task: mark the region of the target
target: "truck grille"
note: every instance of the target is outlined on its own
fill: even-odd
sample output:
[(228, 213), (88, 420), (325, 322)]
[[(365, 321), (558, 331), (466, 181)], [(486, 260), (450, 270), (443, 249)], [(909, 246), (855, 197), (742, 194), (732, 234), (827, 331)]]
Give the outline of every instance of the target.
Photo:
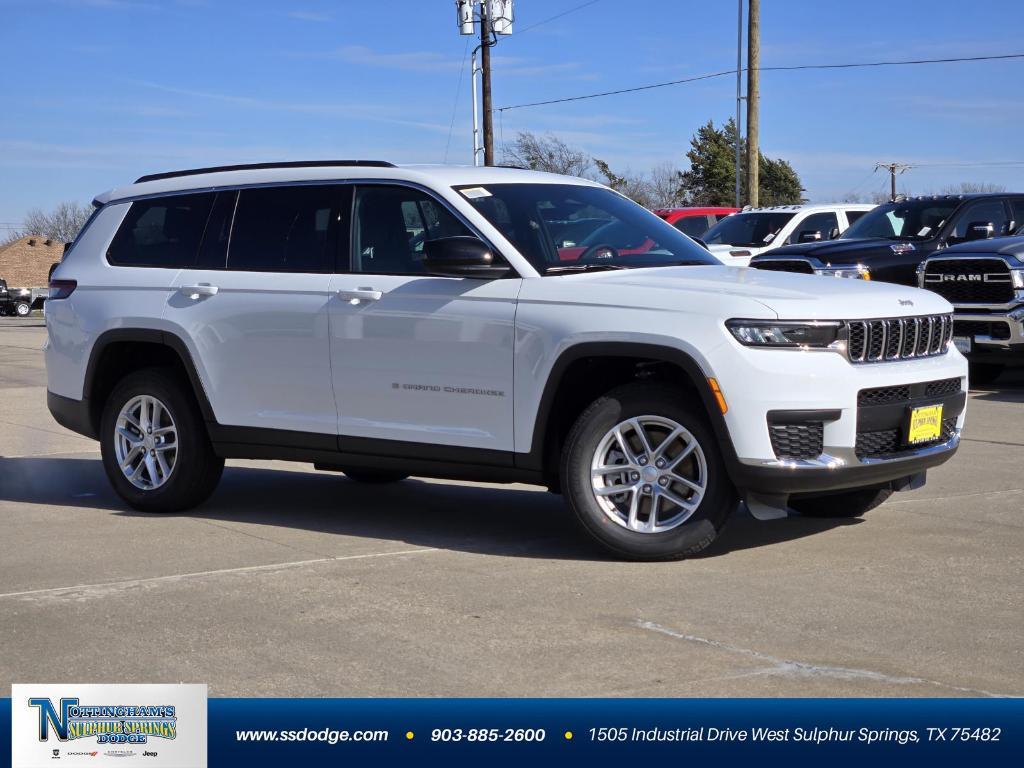
[(887, 458), (898, 454), (948, 442), (953, 436), (956, 426), (956, 418), (943, 419), (941, 433), (939, 438), (933, 441), (912, 446), (901, 446), (901, 430), (895, 429), (857, 433), (855, 451), (858, 458)]
[(1008, 323), (996, 321), (978, 321), (956, 320), (954, 323), (954, 335), (959, 336), (968, 336), (972, 337), (980, 335), (987, 336), (994, 340), (1008, 340), (1010, 337), (1010, 329)]
[(932, 356), (944, 354), (953, 335), (953, 324), (951, 315), (934, 315), (928, 316), (870, 320), (847, 321), (849, 360), (855, 363), (880, 362)]
[(957, 260), (940, 258), (927, 261), (924, 274), (924, 287), (937, 293), (954, 304), (966, 303), (1006, 304), (1015, 300), (1015, 294), (1010, 269), (1006, 262), (1000, 259), (985, 259), (981, 258)]
[(814, 270), (810, 262), (798, 259), (788, 260), (777, 259), (751, 263), (751, 266), (762, 270), (791, 272), (807, 274), (814, 274)]
[(815, 459), (823, 453), (823, 422), (810, 422), (796, 424), (769, 424), (769, 430), (773, 449), (777, 458), (784, 459)]

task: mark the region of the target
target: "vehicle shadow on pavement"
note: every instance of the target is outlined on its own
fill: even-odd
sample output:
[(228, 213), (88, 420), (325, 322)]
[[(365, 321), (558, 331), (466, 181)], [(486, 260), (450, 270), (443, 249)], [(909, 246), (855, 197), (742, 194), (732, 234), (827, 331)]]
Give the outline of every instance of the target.
[[(490, 487), (428, 482), (412, 479), (389, 485), (369, 485), (351, 481), (339, 474), (289, 471), (259, 467), (229, 466), (212, 498), (199, 507), (176, 516), (297, 529), (333, 535), (402, 541), (411, 545), (482, 554), (548, 559), (609, 560), (579, 529), (560, 497), (538, 489)], [(126, 507), (110, 488), (99, 458), (26, 457), (0, 458), (0, 502), (7, 502), (110, 511), (120, 515), (150, 517)], [(768, 522), (757, 522), (742, 508), (733, 515), (722, 535), (701, 557), (713, 557), (736, 551), (801, 538), (860, 521), (795, 518)]]

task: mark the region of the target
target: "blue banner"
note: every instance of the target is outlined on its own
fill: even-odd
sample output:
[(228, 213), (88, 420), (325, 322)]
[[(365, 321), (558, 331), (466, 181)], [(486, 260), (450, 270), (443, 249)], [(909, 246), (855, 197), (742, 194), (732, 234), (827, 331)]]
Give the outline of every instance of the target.
[[(441, 760), (446, 765), (544, 765), (586, 760), (589, 765), (622, 765), (623, 760), (652, 758), (680, 765), (700, 760), (716, 765), (768, 760), (794, 765), (865, 766), (926, 764), (930, 766), (1020, 764), (1024, 757), (1024, 700), (1016, 699), (243, 699), (213, 698), (208, 701), (208, 765), (217, 766), (417, 765)], [(0, 699), (0, 749), (11, 755), (11, 699)]]

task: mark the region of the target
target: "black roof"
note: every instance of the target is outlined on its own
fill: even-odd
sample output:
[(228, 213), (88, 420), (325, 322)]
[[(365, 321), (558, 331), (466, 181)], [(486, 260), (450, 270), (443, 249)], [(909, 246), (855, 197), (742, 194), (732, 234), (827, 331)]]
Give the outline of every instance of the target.
[(138, 178), (134, 183), (139, 183), (172, 178), (211, 173), (244, 170), (259, 170), (283, 168), (340, 167), (395, 167), (391, 162), (377, 160), (325, 160), (321, 161), (295, 161), (269, 162), (209, 167), (174, 171), (145, 175)]

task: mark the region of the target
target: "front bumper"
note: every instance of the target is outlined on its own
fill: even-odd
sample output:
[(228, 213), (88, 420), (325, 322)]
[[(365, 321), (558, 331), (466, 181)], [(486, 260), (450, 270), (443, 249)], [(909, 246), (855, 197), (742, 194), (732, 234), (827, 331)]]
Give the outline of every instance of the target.
[[(981, 313), (975, 306), (968, 309), (957, 309), (954, 315), (954, 336), (969, 335), (972, 339), (972, 347), (980, 352), (1001, 352), (1024, 353), (1024, 304), (1011, 310), (994, 309)], [(976, 328), (985, 329), (980, 333), (966, 324), (972, 324)], [(972, 332), (964, 334), (959, 332), (966, 327)], [(997, 327), (1000, 332), (995, 334)]]
[[(864, 487), (903, 487), (906, 480), (946, 461), (956, 452), (965, 418), (967, 360), (952, 347), (947, 353), (936, 357), (853, 365), (840, 354), (824, 351), (756, 350), (726, 360), (715, 372), (730, 409), (724, 417), (736, 454), (730, 473), (736, 486), (745, 494), (783, 495), (827, 492)], [(799, 414), (808, 421), (817, 421), (819, 446), (812, 457), (790, 458), (780, 453), (772, 438), (773, 420), (800, 421), (791, 414)], [(941, 438), (917, 448), (907, 447), (904, 438), (904, 420), (910, 408), (932, 404), (943, 404)], [(912, 393), (908, 398), (881, 405), (868, 405), (861, 401), (861, 391), (905, 387)], [(933, 396), (925, 383), (950, 382), (953, 389)], [(888, 434), (891, 443), (879, 451), (866, 439)]]

